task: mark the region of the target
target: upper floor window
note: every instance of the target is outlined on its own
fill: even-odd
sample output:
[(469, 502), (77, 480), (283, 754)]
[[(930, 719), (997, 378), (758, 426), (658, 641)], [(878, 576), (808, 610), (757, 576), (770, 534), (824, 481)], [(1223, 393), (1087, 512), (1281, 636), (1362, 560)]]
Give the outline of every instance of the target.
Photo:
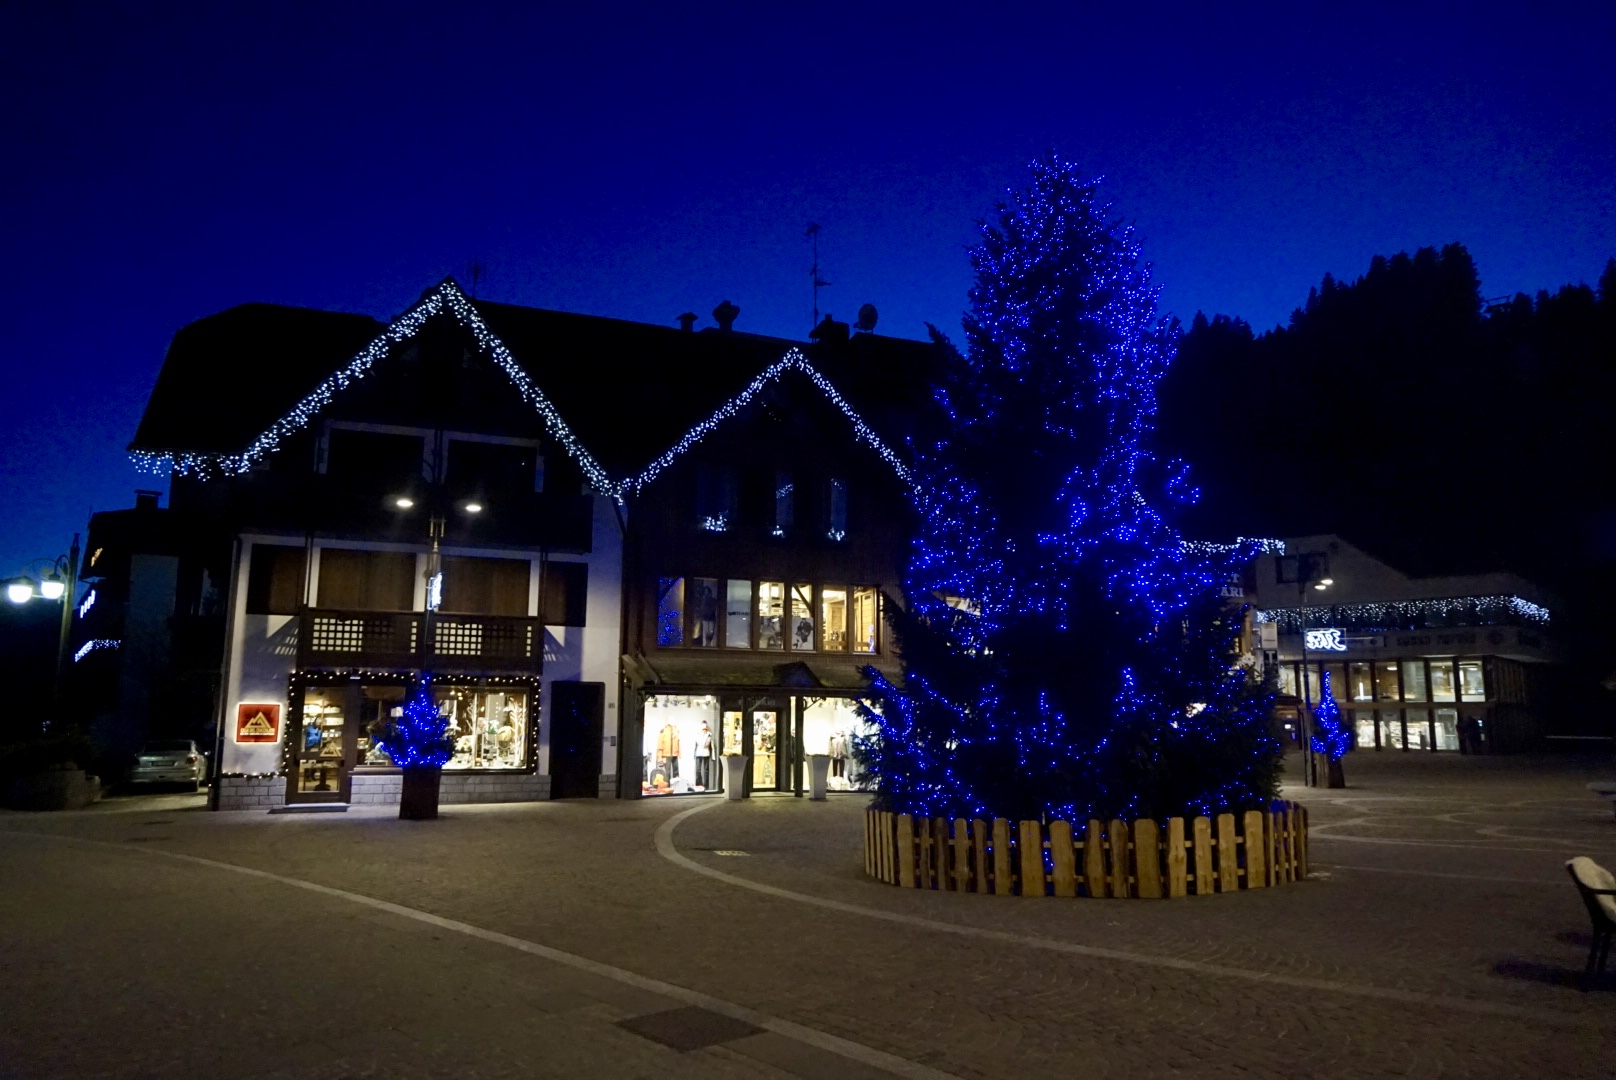
[(386, 487), (411, 485), (428, 478), (424, 436), (334, 427), (327, 431), (323, 471), (332, 477), (376, 483)]
[(444, 556), (442, 562), (442, 598), (439, 610), (447, 613), (522, 616), (528, 615), (531, 568), (529, 560)]
[(317, 605), (324, 608), (370, 611), (413, 611), (416, 557), (409, 553), (323, 548), (319, 552), (317, 592)]
[(588, 563), (551, 561), (545, 564), (542, 586), (542, 620), (546, 626), (586, 626), (588, 581)]
[(873, 654), (879, 650), (879, 595), (876, 587), (798, 582), (692, 577), (659, 577), (656, 632), (658, 647), (730, 648), (801, 652), (831, 652)]
[(463, 438), (449, 438), (445, 475), (446, 482), (454, 494), (479, 495), (504, 492), (527, 493), (542, 490), (542, 476), (538, 447), (533, 444), (494, 442)]
[(826, 490), (826, 537), (833, 541), (840, 541), (845, 538), (847, 530), (847, 482), (839, 478), (832, 478), (827, 481)]
[(301, 546), (258, 544), (252, 546), (249, 562), (246, 607), (247, 614), (297, 614), (301, 606), (305, 582), (305, 549)]
[(773, 524), (771, 534), (778, 537), (786, 536), (794, 529), (795, 489), (791, 472), (777, 471), (775, 475), (773, 494)]
[(697, 520), (702, 529), (713, 532), (726, 532), (736, 525), (738, 510), (738, 494), (735, 470), (731, 467), (703, 465), (698, 468), (697, 479)]

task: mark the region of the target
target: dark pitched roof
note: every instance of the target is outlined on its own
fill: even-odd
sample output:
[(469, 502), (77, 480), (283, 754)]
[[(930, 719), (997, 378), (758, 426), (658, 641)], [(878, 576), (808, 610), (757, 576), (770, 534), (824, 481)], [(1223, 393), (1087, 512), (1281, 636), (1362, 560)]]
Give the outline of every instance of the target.
[[(849, 403), (896, 448), (908, 432), (916, 403), (927, 393), (928, 345), (870, 334), (806, 347), (788, 339), (711, 329), (698, 332), (614, 319), (481, 301), (471, 305), (590, 453), (616, 479), (628, 479), (744, 390), (771, 365), (799, 348)], [(250, 303), (198, 321), (180, 330), (172, 343), (131, 449), (208, 455), (239, 453), (388, 328), (369, 317)]]
[(182, 450), (197, 453), (238, 452), (384, 329), (383, 324), (368, 316), (250, 302), (196, 321), (179, 330), (171, 343), (130, 450)]
[(689, 332), (669, 327), (481, 301), (474, 308), (549, 399), (580, 441), (616, 477), (636, 470), (677, 441), (688, 430), (745, 388), (761, 371), (799, 344), (790, 340), (730, 331)]

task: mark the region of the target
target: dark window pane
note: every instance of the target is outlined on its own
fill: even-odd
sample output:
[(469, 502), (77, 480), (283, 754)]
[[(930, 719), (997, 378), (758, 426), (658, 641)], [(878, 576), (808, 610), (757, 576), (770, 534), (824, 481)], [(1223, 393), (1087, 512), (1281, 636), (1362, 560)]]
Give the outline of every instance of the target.
[(586, 626), (587, 590), (587, 564), (580, 562), (551, 562), (545, 564), (541, 600), (544, 625)]
[(442, 559), (443, 587), (441, 610), (452, 613), (525, 616), (528, 612), (528, 596), (531, 567), (527, 560), (482, 558), (446, 556)]
[(328, 437), (326, 473), (335, 478), (373, 482), (385, 487), (389, 487), (419, 483), (423, 478), (424, 440), (419, 436), (353, 430), (338, 428), (330, 430)]
[(454, 439), (449, 442), (447, 466), (447, 482), (454, 495), (485, 495), (503, 492), (533, 492), (536, 488), (538, 451), (536, 447), (490, 443), (468, 440)]
[(246, 602), (248, 614), (296, 614), (301, 606), (305, 573), (305, 550), (301, 547), (254, 544), (251, 551)]
[(414, 597), (415, 555), (408, 553), (381, 552), (331, 548), (323, 548), (320, 553), (317, 604), (323, 608), (383, 611), (408, 611), (413, 609)]

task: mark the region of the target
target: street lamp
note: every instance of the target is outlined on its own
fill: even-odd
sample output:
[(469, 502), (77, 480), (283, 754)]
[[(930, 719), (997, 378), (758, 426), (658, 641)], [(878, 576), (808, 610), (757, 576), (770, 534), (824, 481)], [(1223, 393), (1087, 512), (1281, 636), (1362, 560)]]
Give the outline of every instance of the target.
[(1321, 786), (1318, 765), (1313, 747), (1311, 688), (1307, 618), (1307, 588), (1320, 592), (1328, 590), (1334, 583), (1329, 574), (1328, 555), (1323, 552), (1306, 552), (1290, 556), (1281, 556), (1276, 562), (1276, 575), (1279, 584), (1294, 583), (1298, 591), (1301, 656), (1302, 695), (1301, 728), (1305, 784), (1310, 787)]
[[(80, 553), (79, 535), (75, 532), (69, 553), (52, 559), (42, 558), (31, 561), (22, 575), (6, 581), (6, 597), (14, 604), (25, 604), (36, 595), (48, 602), (60, 602), (62, 608), (59, 623), (58, 647), (54, 685), (55, 715), (63, 715), (65, 668), (70, 625), (71, 602), (77, 583), (76, 577)], [(42, 723), (45, 730), (49, 730), (51, 720), (47, 719)]]

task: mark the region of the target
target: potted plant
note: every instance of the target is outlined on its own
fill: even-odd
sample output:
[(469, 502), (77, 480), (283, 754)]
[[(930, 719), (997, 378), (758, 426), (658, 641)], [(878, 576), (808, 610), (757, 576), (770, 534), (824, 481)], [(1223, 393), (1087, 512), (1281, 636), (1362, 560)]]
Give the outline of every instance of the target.
[(403, 774), (399, 818), (413, 820), (433, 819), (437, 817), (442, 768), (452, 757), (453, 743), (447, 733), (448, 721), (441, 715), (431, 692), (430, 674), (423, 676), (415, 691), (403, 707), (401, 716), (390, 721), (379, 737), (379, 744)]

